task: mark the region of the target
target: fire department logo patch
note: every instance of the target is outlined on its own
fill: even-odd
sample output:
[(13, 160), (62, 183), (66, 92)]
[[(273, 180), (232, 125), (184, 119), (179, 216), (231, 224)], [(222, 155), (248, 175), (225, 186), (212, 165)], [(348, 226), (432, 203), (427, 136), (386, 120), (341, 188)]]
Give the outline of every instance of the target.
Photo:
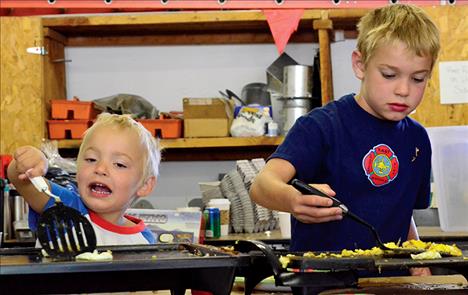
[(364, 157), (362, 163), (365, 173), (372, 185), (379, 187), (387, 184), (392, 181), (397, 177), (399, 168), (399, 164), (397, 156), (393, 152), (390, 147), (384, 144), (379, 144), (369, 151)]

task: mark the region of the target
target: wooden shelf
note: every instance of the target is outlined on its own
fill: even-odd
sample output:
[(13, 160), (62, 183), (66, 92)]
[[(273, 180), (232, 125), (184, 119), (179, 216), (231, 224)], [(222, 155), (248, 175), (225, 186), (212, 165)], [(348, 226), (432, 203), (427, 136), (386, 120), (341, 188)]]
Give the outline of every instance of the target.
[[(163, 149), (163, 161), (208, 161), (249, 159), (258, 158), (267, 158), (283, 140), (284, 136), (272, 137), (263, 136), (259, 137), (238, 138), (234, 137), (208, 138), (190, 138), (168, 139), (162, 139), (160, 142)], [(58, 146), (62, 157), (76, 157), (78, 148), (80, 147), (82, 140), (58, 140)]]
[[(268, 146), (277, 146), (282, 142), (284, 138), (283, 136), (273, 137), (261, 136), (263, 137), (249, 137), (245, 138), (233, 137), (209, 138), (189, 138), (167, 139), (163, 139), (159, 142), (164, 149), (175, 149), (198, 148), (204, 148), (245, 147)], [(63, 149), (76, 149), (80, 147), (82, 140), (76, 139), (71, 140), (58, 140), (58, 148)]]
[(258, 146), (277, 146), (283, 141), (284, 137), (269, 137), (263, 136), (261, 137), (253, 137), (241, 138), (233, 137), (211, 138), (191, 138), (169, 139), (161, 140), (161, 146), (166, 149), (173, 148), (201, 148), (224, 147), (235, 147)]

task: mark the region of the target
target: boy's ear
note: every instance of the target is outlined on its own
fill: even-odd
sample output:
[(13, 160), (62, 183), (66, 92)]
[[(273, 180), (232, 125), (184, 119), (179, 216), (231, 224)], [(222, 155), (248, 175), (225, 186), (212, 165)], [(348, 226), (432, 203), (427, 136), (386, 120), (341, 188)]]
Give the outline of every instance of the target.
[(352, 67), (356, 77), (360, 80), (361, 80), (364, 78), (365, 72), (365, 65), (362, 59), (362, 55), (361, 54), (358, 50), (354, 50), (352, 54)]
[(138, 190), (137, 192), (137, 196), (139, 197), (143, 197), (149, 195), (153, 190), (155, 186), (157, 181), (155, 176), (151, 176), (146, 180)]

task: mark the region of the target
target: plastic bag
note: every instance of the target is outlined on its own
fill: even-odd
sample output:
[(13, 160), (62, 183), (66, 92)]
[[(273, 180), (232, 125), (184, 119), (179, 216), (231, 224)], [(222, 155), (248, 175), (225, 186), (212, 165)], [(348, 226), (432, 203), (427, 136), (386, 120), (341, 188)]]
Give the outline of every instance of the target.
[(46, 178), (70, 190), (71, 191), (78, 192), (77, 184), (76, 179), (76, 163), (74, 160), (62, 158), (58, 151), (57, 141), (44, 140), (40, 147), (41, 151), (45, 154), (48, 159), (49, 168), (45, 177)]
[(97, 99), (93, 100), (95, 104), (95, 108), (104, 112), (107, 112), (115, 114), (131, 114), (133, 118), (144, 119), (155, 119), (159, 117), (159, 113), (158, 109), (154, 107), (151, 103), (142, 97), (136, 95), (128, 94), (119, 94), (111, 96)]
[(68, 159), (62, 158), (58, 151), (57, 141), (44, 140), (40, 147), (41, 151), (45, 154), (48, 159), (48, 163), (50, 167), (60, 168), (66, 171), (67, 173), (76, 174), (76, 162), (72, 160)]
[(267, 123), (272, 121), (269, 110), (269, 107), (260, 108), (252, 107), (242, 107), (237, 116), (233, 121), (230, 130), (231, 136), (236, 137), (254, 137), (261, 136), (265, 134), (265, 127)]

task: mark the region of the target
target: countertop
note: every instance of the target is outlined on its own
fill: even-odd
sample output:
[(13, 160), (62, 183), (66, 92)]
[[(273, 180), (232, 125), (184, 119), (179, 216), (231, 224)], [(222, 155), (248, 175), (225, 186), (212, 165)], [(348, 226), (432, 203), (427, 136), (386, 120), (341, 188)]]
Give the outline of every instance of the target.
[[(274, 230), (258, 233), (253, 233), (231, 234), (214, 239), (215, 238), (210, 238), (206, 239), (206, 244), (221, 244), (227, 241), (244, 240), (250, 240), (248, 239), (265, 241), (271, 243), (288, 243), (289, 239), (282, 237), (279, 230)], [(426, 241), (468, 241), (468, 232), (463, 232), (459, 231), (455, 232), (446, 232), (442, 231), (440, 227), (434, 226), (422, 226), (418, 228), (419, 235), (421, 240)]]
[[(228, 241), (245, 240), (257, 240), (264, 241), (270, 244), (289, 244), (289, 238), (282, 237), (279, 230), (275, 230), (258, 233), (253, 233), (231, 234), (217, 238), (207, 238), (205, 241), (206, 244), (217, 245), (226, 245)], [(420, 239), (424, 241), (438, 241), (442, 242), (447, 241), (451, 242), (456, 241), (468, 241), (468, 232), (457, 231), (457, 232), (443, 232), (440, 227), (434, 226), (423, 226), (418, 228)], [(9, 247), (20, 246), (24, 247), (29, 246), (33, 246), (35, 242), (19, 242), (15, 240), (8, 240), (4, 242), (4, 247)]]
[[(217, 245), (225, 245), (228, 241), (245, 240), (257, 240), (264, 241), (270, 244), (289, 244), (289, 238), (282, 237), (279, 230), (275, 230), (258, 233), (253, 233), (231, 234), (217, 238), (207, 238), (205, 241), (206, 244)], [(447, 241), (451, 242), (454, 241), (468, 241), (468, 232), (457, 231), (455, 232), (443, 232), (440, 227), (434, 226), (423, 226), (418, 228), (420, 239), (424, 241), (438, 241), (442, 242)], [(33, 246), (34, 242), (23, 243), (13, 240), (7, 240), (4, 244), (5, 247), (22, 246)]]
[[(446, 287), (456, 291), (456, 287), (461, 288), (468, 286), (467, 280), (462, 275), (440, 275), (442, 276), (418, 277), (396, 277), (374, 278), (367, 278), (359, 279), (358, 284), (361, 289), (341, 289), (341, 293), (346, 292), (346, 294), (354, 294), (353, 291), (355, 292), (364, 288), (376, 287), (382, 290), (382, 294), (386, 291), (385, 287), (397, 286), (410, 288), (408, 290), (412, 290), (412, 294), (432, 294), (428, 287), (433, 287), (434, 289)], [(164, 290), (160, 291), (123, 292), (119, 293), (119, 295), (167, 295), (171, 294), (169, 290)], [(291, 294), (293, 293), (282, 290), (280, 291), (263, 287), (259, 287), (260, 290), (254, 290), (252, 294)], [(231, 294), (240, 295), (244, 294), (244, 287), (235, 283), (231, 292)], [(208, 293), (202, 292), (192, 292), (188, 289), (184, 295), (191, 295), (196, 294), (205, 295)], [(338, 290), (333, 290), (325, 291), (320, 294), (338, 294)], [(466, 288), (462, 290), (458, 292), (465, 292)], [(420, 292), (417, 292), (419, 284)]]
[(439, 227), (433, 226), (420, 226), (422, 227), (418, 227), (418, 231), (420, 238), (420, 239), (424, 240), (439, 239), (444, 238), (442, 239), (464, 240), (468, 240), (468, 232), (466, 231), (452, 231), (448, 232), (444, 231)]

